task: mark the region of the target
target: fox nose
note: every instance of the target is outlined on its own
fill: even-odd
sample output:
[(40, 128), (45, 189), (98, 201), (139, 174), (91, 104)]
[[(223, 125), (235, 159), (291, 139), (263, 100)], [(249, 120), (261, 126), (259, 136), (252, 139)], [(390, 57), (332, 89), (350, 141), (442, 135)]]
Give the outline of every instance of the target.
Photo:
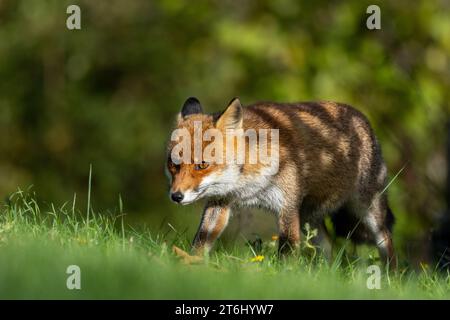
[(171, 198), (173, 201), (178, 203), (182, 201), (184, 197), (183, 193), (182, 193), (178, 191), (176, 192), (171, 194)]

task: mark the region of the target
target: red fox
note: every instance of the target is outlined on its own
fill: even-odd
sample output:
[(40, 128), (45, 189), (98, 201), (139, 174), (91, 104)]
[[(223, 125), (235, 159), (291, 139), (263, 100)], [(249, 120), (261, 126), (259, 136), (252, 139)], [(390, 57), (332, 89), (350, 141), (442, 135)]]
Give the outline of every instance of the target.
[[(260, 207), (275, 213), (278, 219), (279, 237), (278, 251), (282, 254), (299, 247), (301, 226), (307, 223), (319, 232), (313, 242), (322, 249), (326, 255), (331, 255), (331, 242), (324, 223), (325, 216), (331, 216), (337, 235), (348, 236), (354, 241), (369, 243), (377, 246), (382, 260), (392, 265), (395, 261), (392, 239), (393, 214), (389, 208), (385, 192), (387, 171), (382, 155), (380, 146), (365, 115), (348, 105), (330, 102), (282, 103), (263, 102), (243, 107), (237, 98), (233, 99), (221, 114), (204, 114), (200, 101), (192, 97), (186, 100), (176, 122), (176, 128), (190, 135), (195, 143), (206, 150), (213, 140), (202, 137), (209, 130), (215, 130), (226, 135), (234, 130), (278, 129), (278, 136), (259, 141), (245, 149), (243, 162), (236, 161), (236, 154), (225, 161), (216, 161), (211, 157), (236, 148), (236, 141), (225, 144), (207, 156), (196, 153), (192, 144), (179, 151), (180, 138), (170, 140), (168, 147), (166, 172), (170, 181), (170, 197), (175, 203), (188, 204), (201, 199), (207, 199), (201, 222), (193, 242), (193, 251), (197, 254), (208, 252), (227, 225), (233, 209), (241, 207)], [(263, 149), (262, 142), (268, 143), (269, 152), (279, 161), (275, 171), (267, 173), (268, 165), (260, 162), (250, 163), (248, 156), (253, 149)], [(194, 132), (200, 124), (200, 134)]]

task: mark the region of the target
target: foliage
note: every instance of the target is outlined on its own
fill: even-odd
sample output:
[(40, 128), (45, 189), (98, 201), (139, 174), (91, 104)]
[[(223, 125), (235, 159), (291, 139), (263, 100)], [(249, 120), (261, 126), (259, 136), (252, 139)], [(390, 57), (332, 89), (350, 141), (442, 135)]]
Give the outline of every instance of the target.
[[(272, 242), (268, 242), (260, 255), (255, 255), (250, 248), (237, 247), (227, 250), (222, 247), (215, 251), (207, 262), (195, 265), (182, 265), (169, 250), (173, 243), (186, 248), (186, 242), (176, 234), (154, 235), (145, 230), (135, 230), (124, 224), (120, 216), (108, 214), (92, 214), (89, 220), (73, 213), (78, 209), (69, 204), (56, 209), (52, 204), (47, 208), (40, 207), (33, 196), (19, 191), (11, 199), (10, 205), (3, 208), (0, 215), (0, 271), (0, 298), (62, 298), (66, 299), (81, 298), (100, 298), (215, 299), (219, 298), (240, 299), (357, 298), (361, 299), (434, 298), (450, 298), (450, 274), (438, 274), (432, 267), (424, 265), (420, 272), (405, 267), (395, 273), (383, 273), (380, 290), (369, 290), (366, 285), (368, 275), (365, 268), (370, 261), (351, 260), (328, 264), (322, 257), (311, 258), (304, 255), (279, 260), (275, 252), (275, 247)], [(81, 271), (81, 290), (68, 290), (66, 286), (67, 275), (66, 270), (69, 265), (78, 265)]]

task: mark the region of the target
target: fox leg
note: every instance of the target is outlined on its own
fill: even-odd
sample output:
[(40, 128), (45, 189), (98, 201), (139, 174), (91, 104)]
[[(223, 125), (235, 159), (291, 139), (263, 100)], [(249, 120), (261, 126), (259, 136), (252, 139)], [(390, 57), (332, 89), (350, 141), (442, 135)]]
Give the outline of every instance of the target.
[(395, 269), (397, 265), (396, 257), (394, 253), (393, 243), (392, 238), (391, 232), (386, 228), (382, 226), (375, 226), (372, 231), (375, 239), (375, 243), (378, 249), (380, 256), (381, 260), (388, 265), (391, 269)]
[(382, 260), (386, 262), (392, 270), (397, 268), (397, 262), (396, 257), (394, 251), (392, 237), (391, 232), (387, 230), (384, 228), (381, 232), (381, 236), (382, 240), (379, 240), (379, 244), (377, 244)]
[(300, 242), (300, 216), (297, 210), (290, 211), (284, 211), (280, 213), (278, 222), (279, 228), (279, 245), (278, 250), (279, 254), (285, 254), (294, 251), (299, 248)]
[(221, 234), (227, 225), (229, 220), (230, 212), (230, 208), (216, 203), (208, 203), (205, 208), (202, 217), (198, 230), (193, 241), (192, 248), (193, 252), (197, 255), (202, 255), (205, 253), (209, 252), (215, 241)]
[(384, 227), (378, 227), (375, 233), (376, 245), (379, 251), (381, 260), (388, 265), (391, 269), (395, 269), (397, 266), (396, 255), (395, 257), (392, 238), (391, 232)]
[(387, 220), (388, 208), (386, 199), (381, 196), (375, 196), (370, 207), (369, 208), (365, 217), (362, 221), (372, 235), (374, 241), (379, 251), (381, 260), (388, 265), (391, 269), (395, 269), (397, 265), (396, 257), (395, 257), (391, 232), (387, 224)]

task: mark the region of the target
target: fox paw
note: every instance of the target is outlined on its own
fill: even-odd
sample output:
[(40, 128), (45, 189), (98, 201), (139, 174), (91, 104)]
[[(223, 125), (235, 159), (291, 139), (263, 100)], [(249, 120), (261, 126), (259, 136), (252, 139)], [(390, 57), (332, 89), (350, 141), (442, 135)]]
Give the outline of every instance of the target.
[(190, 255), (190, 254), (174, 245), (173, 245), (172, 249), (175, 255), (181, 259), (182, 263), (187, 264), (195, 264), (202, 263), (203, 261), (203, 257), (198, 256), (194, 255)]

